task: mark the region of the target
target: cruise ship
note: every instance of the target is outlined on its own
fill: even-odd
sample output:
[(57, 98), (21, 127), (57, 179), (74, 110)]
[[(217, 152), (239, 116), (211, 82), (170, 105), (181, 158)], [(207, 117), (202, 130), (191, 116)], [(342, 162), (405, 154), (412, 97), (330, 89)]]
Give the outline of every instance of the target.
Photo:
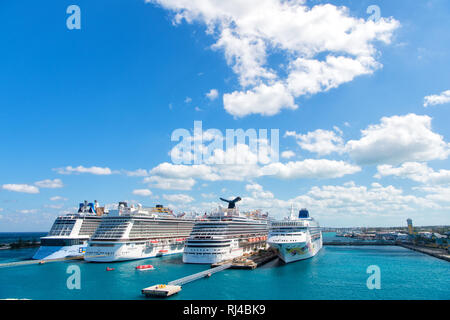
[(183, 263), (211, 264), (238, 257), (243, 255), (244, 253), (266, 247), (266, 243), (268, 231), (267, 220), (267, 214), (262, 214), (258, 211), (246, 213), (240, 213), (238, 209), (234, 204), (242, 198), (238, 197), (233, 200), (220, 199), (228, 203), (228, 208), (224, 208), (220, 207), (216, 212), (212, 212), (209, 216), (205, 216), (195, 224), (192, 232), (186, 242), (183, 255)]
[(144, 208), (141, 204), (128, 206), (127, 202), (119, 202), (117, 210), (110, 210), (108, 216), (104, 217), (96, 231), (89, 242), (84, 259), (91, 262), (108, 262), (132, 260), (147, 258), (179, 253), (183, 252), (184, 244), (194, 225), (195, 218), (186, 218), (183, 214), (179, 216), (175, 216), (171, 210), (160, 205), (152, 208)]
[(69, 257), (74, 257), (83, 256), (89, 239), (92, 236), (99, 225), (104, 211), (104, 207), (98, 207), (98, 203), (89, 203), (85, 201), (79, 204), (78, 212), (57, 217), (52, 226), (47, 236), (41, 238), (41, 246), (32, 258), (40, 260), (57, 259)]
[(278, 254), (281, 260), (287, 263), (305, 259), (313, 257), (319, 252), (323, 245), (322, 233), (319, 224), (314, 219), (310, 217), (307, 209), (301, 209), (298, 216), (295, 216), (293, 207), (291, 207), (290, 216), (284, 220), (278, 221), (271, 221), (269, 226), (268, 245), (278, 250)]

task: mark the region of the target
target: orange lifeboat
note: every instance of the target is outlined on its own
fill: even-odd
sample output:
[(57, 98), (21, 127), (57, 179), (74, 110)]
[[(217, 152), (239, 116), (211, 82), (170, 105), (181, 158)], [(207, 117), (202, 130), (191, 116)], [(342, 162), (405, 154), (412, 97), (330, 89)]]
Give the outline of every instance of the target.
[(148, 270), (152, 270), (155, 268), (151, 265), (140, 265), (136, 267), (136, 269), (141, 271)]

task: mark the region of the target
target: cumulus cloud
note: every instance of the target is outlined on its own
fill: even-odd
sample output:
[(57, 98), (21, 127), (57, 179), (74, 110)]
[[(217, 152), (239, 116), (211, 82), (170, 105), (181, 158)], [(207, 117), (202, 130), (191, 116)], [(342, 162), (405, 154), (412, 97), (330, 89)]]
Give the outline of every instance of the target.
[(151, 190), (147, 189), (136, 189), (135, 191), (134, 189), (132, 193), (135, 195), (144, 196), (151, 196), (152, 194)]
[(52, 179), (54, 180), (48, 179), (40, 181), (36, 182), (35, 181), (35, 185), (41, 188), (61, 188), (64, 186), (62, 180), (58, 179)]
[(2, 184), (2, 189), (15, 192), (24, 193), (35, 194), (39, 193), (39, 188), (38, 188), (35, 186), (24, 184), (4, 184), (3, 186)]
[(65, 201), (69, 199), (59, 196), (54, 196), (49, 199), (52, 201)]
[(149, 184), (149, 186), (154, 188), (168, 190), (191, 190), (194, 185), (195, 185), (196, 181), (192, 178), (181, 179), (177, 178), (172, 178), (157, 176), (152, 176), (144, 178), (144, 182)]
[(450, 90), (447, 90), (438, 95), (434, 95), (426, 96), (424, 99), (424, 107), (432, 106), (433, 105), (444, 104), (450, 102)]
[(189, 203), (194, 201), (194, 198), (188, 195), (184, 194), (164, 194), (163, 197), (166, 200), (171, 202), (182, 203)]
[(298, 107), (294, 102), (294, 98), (282, 83), (276, 83), (272, 85), (263, 84), (246, 91), (235, 91), (229, 94), (225, 94), (223, 97), (224, 106), (226, 111), (235, 116), (242, 117), (251, 114), (259, 114), (269, 116), (277, 114), (282, 108), (297, 109)]
[(450, 170), (446, 170), (442, 169), (436, 172), (425, 163), (413, 162), (407, 162), (398, 167), (394, 167), (391, 165), (379, 165), (377, 168), (378, 173), (374, 176), (377, 178), (393, 175), (402, 178), (406, 178), (418, 182), (430, 184), (443, 184), (450, 183)]
[(285, 150), (287, 151), (284, 151), (281, 153), (281, 157), (285, 159), (289, 159), (295, 156), (295, 153), (294, 152), (290, 150)]
[(247, 184), (245, 188), (246, 188), (246, 190), (251, 192), (252, 196), (253, 197), (259, 199), (270, 199), (274, 198), (274, 194), (273, 193), (269, 191), (265, 191), (262, 186), (256, 183), (252, 183), (254, 184)]
[(210, 100), (212, 101), (216, 99), (218, 97), (219, 93), (217, 89), (211, 89), (207, 94), (206, 92), (206, 97)]
[[(370, 216), (374, 217), (387, 216), (395, 216), (399, 214), (419, 212), (426, 210), (443, 208), (439, 199), (445, 194), (450, 194), (449, 192), (442, 189), (438, 190), (429, 190), (430, 195), (426, 197), (419, 197), (412, 195), (405, 194), (402, 189), (391, 186), (383, 186), (378, 183), (374, 183), (370, 186), (357, 185), (352, 181), (339, 185), (325, 185), (320, 187), (314, 186), (304, 193), (289, 199), (283, 200), (276, 197), (266, 197), (266, 193), (271, 193), (265, 190), (259, 185), (251, 184), (246, 187), (247, 191), (251, 191), (251, 196), (244, 197), (240, 203), (241, 210), (258, 208), (269, 212), (271, 216), (279, 218), (288, 214), (288, 210), (291, 205), (298, 209), (304, 207), (308, 208), (313, 216), (321, 218), (326, 216), (328, 220), (342, 221), (343, 218), (352, 219), (352, 217), (363, 216), (366, 221)], [(380, 226), (380, 221), (376, 223)]]
[(444, 141), (442, 136), (432, 131), (431, 126), (431, 117), (424, 115), (409, 114), (404, 116), (383, 117), (380, 124), (371, 125), (366, 129), (362, 131), (362, 139), (348, 141), (346, 145), (346, 150), (354, 160), (361, 164), (396, 164), (404, 162), (419, 161), (425, 161), (437, 159), (446, 159), (450, 151), (450, 145)]
[(134, 177), (144, 177), (149, 175), (148, 171), (144, 169), (137, 169), (133, 171), (122, 170), (127, 176)]
[(307, 151), (316, 153), (319, 155), (327, 155), (334, 152), (342, 153), (344, 150), (344, 141), (342, 137), (342, 132), (339, 128), (335, 127), (335, 131), (330, 131), (326, 130), (318, 129), (312, 132), (308, 132), (307, 134), (299, 134), (294, 131), (288, 131), (285, 133), (285, 137), (294, 137), (301, 148)]
[(90, 167), (78, 166), (79, 167), (65, 166), (67, 167), (52, 169), (55, 171), (60, 174), (72, 174), (87, 173), (97, 175), (110, 175), (113, 173), (110, 168), (104, 167), (100, 167), (94, 166)]
[[(378, 42), (390, 43), (393, 31), (399, 27), (399, 22), (392, 18), (381, 18), (376, 22), (351, 16), (347, 7), (328, 4), (318, 4), (311, 7), (304, 1), (260, 0), (249, 0), (245, 1), (231, 0), (224, 1), (216, 0), (147, 0), (147, 2), (157, 4), (174, 13), (174, 20), (176, 24), (184, 22), (191, 23), (198, 22), (207, 26), (207, 33), (217, 39), (212, 48), (223, 51), (227, 62), (238, 77), (242, 90), (224, 94), (223, 99), (225, 109), (234, 116), (241, 117), (251, 114), (274, 115), (284, 108), (291, 109), (298, 108), (293, 99), (300, 96), (313, 94), (335, 88), (361, 75), (370, 74), (382, 66), (375, 58), (379, 55), (373, 43)], [(281, 54), (285, 59), (277, 71), (268, 64), (268, 60), (273, 53)]]
[(285, 179), (316, 178), (338, 178), (349, 174), (353, 174), (362, 171), (360, 167), (341, 161), (322, 159), (305, 159), (307, 160), (285, 163), (276, 163), (270, 164), (261, 168), (261, 175), (273, 176), (278, 178)]
[(21, 210), (18, 210), (19, 213), (27, 214), (32, 213), (36, 213), (37, 211), (37, 209), (25, 209)]
[(284, 163), (277, 162), (262, 166), (256, 164), (242, 165), (194, 165), (190, 166), (184, 165), (176, 165), (168, 163), (163, 163), (151, 170), (151, 173), (156, 175), (145, 179), (146, 183), (157, 178), (161, 183), (166, 180), (183, 181), (187, 179), (197, 179), (209, 181), (242, 181), (248, 179), (269, 176), (282, 179), (317, 178), (336, 178), (355, 173), (361, 170), (360, 167), (340, 161), (321, 159), (305, 159), (307, 160)]

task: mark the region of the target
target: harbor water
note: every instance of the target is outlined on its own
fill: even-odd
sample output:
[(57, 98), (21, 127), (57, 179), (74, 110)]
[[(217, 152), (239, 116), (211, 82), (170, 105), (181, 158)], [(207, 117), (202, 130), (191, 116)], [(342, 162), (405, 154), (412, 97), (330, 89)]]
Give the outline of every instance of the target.
[[(229, 269), (215, 274), (209, 278), (202, 279), (185, 285), (180, 293), (168, 299), (267, 299), (271, 300), (326, 299), (450, 299), (450, 263), (427, 255), (396, 246), (325, 246), (316, 256), (310, 259), (288, 264), (281, 263), (278, 259), (254, 270), (239, 270)], [(140, 290), (151, 285), (165, 283), (207, 269), (207, 265), (182, 264), (181, 254), (135, 261), (102, 264), (73, 261), (47, 263), (43, 265), (30, 265), (0, 268), (0, 298), (29, 299), (149, 299), (141, 295)], [(15, 250), (0, 250), (0, 263), (23, 260), (31, 257), (37, 248)], [(367, 280), (371, 274), (367, 274), (367, 268), (374, 265), (379, 267), (381, 288), (370, 290), (367, 286)], [(68, 273), (71, 266), (79, 267), (80, 288), (69, 289), (67, 282), (73, 271)], [(152, 264), (156, 270), (139, 271), (134, 268), (141, 264)], [(114, 271), (106, 271), (106, 267), (113, 267)], [(331, 233), (324, 237), (335, 237)]]

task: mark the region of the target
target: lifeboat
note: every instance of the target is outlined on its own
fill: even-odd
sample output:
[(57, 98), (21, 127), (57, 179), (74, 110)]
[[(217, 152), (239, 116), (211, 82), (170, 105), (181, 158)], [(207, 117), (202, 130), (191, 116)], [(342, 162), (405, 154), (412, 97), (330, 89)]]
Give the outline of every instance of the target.
[(109, 267), (108, 267), (107, 266), (106, 271), (112, 271), (116, 269)]
[(152, 270), (155, 268), (151, 265), (140, 265), (135, 268), (138, 270)]
[(161, 249), (163, 250), (159, 250), (159, 253), (166, 253), (169, 251), (167, 250)]
[(154, 243), (158, 243), (158, 241), (156, 240), (152, 240), (149, 242)]

